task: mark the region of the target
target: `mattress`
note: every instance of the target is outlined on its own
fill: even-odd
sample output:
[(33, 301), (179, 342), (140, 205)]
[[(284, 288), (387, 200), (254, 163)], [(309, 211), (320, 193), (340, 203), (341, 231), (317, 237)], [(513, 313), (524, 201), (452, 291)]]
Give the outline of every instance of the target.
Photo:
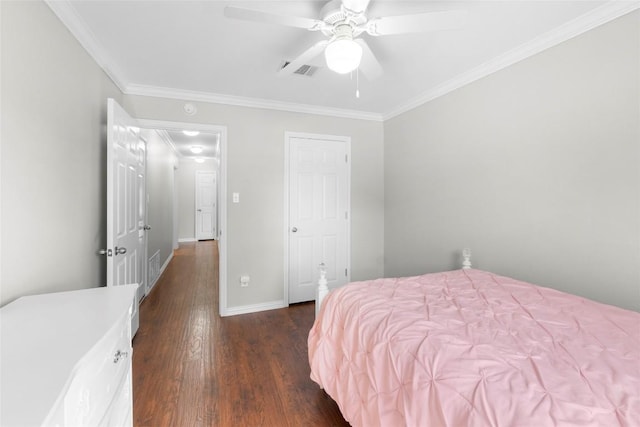
[(640, 314), (487, 272), (470, 269), (402, 278), (389, 278), (353, 283), (334, 290), (326, 297), (308, 338), (311, 378), (337, 402), (346, 420), (354, 426), (640, 426)]

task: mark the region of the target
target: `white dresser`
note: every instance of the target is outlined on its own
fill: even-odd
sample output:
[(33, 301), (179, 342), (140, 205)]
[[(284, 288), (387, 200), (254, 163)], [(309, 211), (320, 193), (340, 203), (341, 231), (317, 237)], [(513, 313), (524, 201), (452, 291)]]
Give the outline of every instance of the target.
[(119, 286), (23, 297), (0, 309), (0, 427), (50, 426), (132, 426), (131, 337), (131, 316), (137, 285)]

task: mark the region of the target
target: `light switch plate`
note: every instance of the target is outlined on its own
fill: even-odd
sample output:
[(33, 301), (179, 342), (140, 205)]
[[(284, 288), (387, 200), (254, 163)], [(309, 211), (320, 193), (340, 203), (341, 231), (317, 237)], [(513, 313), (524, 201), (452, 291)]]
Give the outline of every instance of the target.
[(234, 192), (232, 196), (233, 203), (239, 203), (239, 194), (240, 193)]
[(244, 275), (240, 277), (240, 281), (241, 287), (248, 287), (250, 282), (250, 276)]

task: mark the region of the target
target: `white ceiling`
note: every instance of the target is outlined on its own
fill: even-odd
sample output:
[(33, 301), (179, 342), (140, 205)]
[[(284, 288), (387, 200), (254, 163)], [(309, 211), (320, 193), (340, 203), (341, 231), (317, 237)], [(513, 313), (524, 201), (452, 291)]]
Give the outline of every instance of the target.
[[(191, 158), (217, 158), (219, 154), (219, 134), (201, 132), (197, 135), (191, 136), (185, 134), (181, 131), (173, 130), (167, 130), (166, 132), (179, 156)], [(203, 151), (197, 154), (192, 152), (190, 148), (194, 146), (197, 146), (201, 147)]]
[(325, 2), (308, 0), (302, 1), (104, 1), (48, 0), (49, 5), (125, 93), (158, 95), (188, 100), (201, 100), (381, 120), (392, 116), (581, 33), (638, 7), (638, 1), (569, 0), (507, 1), (403, 1), (373, 0), (367, 12), (368, 17), (406, 14), (439, 10), (468, 10), (468, 21), (462, 29), (429, 33), (374, 37), (363, 34), (384, 69), (383, 76), (371, 82), (360, 76), (359, 82), (360, 98), (355, 97), (356, 82), (347, 75), (339, 75), (327, 69), (321, 55), (312, 64), (322, 67), (311, 77), (292, 75), (281, 77), (276, 74), (284, 60), (290, 60), (324, 36), (301, 29), (228, 19), (223, 16), (223, 9), (228, 4), (276, 13), (316, 18)]

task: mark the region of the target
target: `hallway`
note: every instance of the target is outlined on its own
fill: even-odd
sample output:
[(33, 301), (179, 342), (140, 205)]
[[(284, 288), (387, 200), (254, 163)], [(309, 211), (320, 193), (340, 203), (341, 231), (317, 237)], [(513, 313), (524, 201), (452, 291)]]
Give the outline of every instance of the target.
[(215, 240), (182, 244), (149, 296), (144, 300), (140, 308), (140, 327), (133, 343), (134, 426), (169, 426), (347, 426), (336, 405), (309, 377), (306, 339), (314, 317), (314, 303), (294, 305), (288, 308), (252, 314), (220, 318), (218, 314), (218, 254)]

